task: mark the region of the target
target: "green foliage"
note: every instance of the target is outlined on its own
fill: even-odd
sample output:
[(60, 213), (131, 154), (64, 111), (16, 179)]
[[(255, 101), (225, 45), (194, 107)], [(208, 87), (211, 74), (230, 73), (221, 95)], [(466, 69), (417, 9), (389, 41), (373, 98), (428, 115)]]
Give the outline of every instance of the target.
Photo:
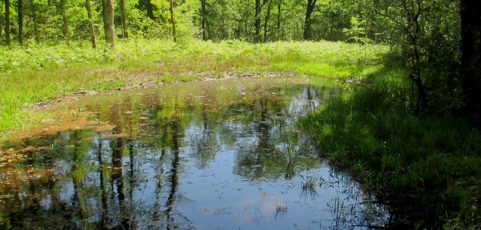
[(367, 36), (367, 34), (365, 28), (365, 21), (361, 21), (356, 17), (351, 17), (350, 24), (351, 22), (351, 28), (347, 28), (343, 29), (344, 34), (347, 36), (347, 41), (352, 42), (367, 44), (370, 40)]

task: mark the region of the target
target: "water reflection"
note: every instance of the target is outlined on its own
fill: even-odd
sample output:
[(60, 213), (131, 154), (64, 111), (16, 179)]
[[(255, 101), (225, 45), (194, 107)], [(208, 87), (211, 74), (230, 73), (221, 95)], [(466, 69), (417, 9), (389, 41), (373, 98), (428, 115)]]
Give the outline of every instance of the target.
[(25, 152), (26, 160), (8, 164), (0, 169), (0, 229), (22, 228), (133, 229), (220, 229), (329, 228), (349, 228), (384, 225), (387, 215), (381, 206), (370, 204), (370, 200), (348, 176), (330, 169), (307, 138), (293, 126), (296, 119), (319, 106), (333, 91), (287, 79), (274, 82), (270, 78), (253, 80), (219, 81), (172, 85), (158, 89), (138, 90), (107, 95), (94, 96), (72, 104), (61, 105), (59, 109), (76, 109), (93, 112), (92, 118), (112, 125), (58, 133), (31, 139), (12, 147), (16, 149), (31, 148), (42, 151)]

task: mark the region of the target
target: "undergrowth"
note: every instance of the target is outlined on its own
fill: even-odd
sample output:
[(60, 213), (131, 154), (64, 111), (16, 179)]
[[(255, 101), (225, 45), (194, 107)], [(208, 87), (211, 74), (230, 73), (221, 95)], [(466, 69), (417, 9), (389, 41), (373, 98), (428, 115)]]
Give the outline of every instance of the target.
[(310, 133), (317, 142), (323, 155), (335, 165), (352, 173), (368, 191), (372, 192), (383, 203), (388, 204), (393, 214), (393, 221), (391, 227), (420, 228), (479, 229), (481, 221), (481, 166), (481, 133), (463, 120), (437, 115), (413, 114), (410, 99), (411, 86), (407, 78), (407, 72), (400, 68), (388, 66), (378, 72), (371, 74), (361, 86), (355, 86), (346, 91), (339, 97), (330, 99), (319, 111), (310, 115), (301, 121), (300, 125)]

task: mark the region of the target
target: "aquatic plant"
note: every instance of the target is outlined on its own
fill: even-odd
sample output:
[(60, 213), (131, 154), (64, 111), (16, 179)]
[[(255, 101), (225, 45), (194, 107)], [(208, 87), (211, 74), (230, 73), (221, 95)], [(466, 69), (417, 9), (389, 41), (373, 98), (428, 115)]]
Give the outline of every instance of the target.
[(301, 188), (302, 190), (301, 194), (306, 195), (310, 195), (308, 196), (315, 197), (317, 194), (317, 189), (319, 185), (318, 181), (320, 180), (316, 177), (311, 176), (307, 176), (302, 183)]

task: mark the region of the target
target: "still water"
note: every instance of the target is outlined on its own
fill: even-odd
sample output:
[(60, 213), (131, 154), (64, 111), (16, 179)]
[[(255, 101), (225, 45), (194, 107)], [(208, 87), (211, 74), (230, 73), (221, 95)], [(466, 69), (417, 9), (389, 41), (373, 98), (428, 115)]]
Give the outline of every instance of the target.
[(314, 110), (336, 92), (310, 83), (308, 79), (258, 78), (171, 84), (154, 88), (140, 89), (85, 97), (73, 102), (58, 104), (53, 110), (64, 111), (79, 111), (90, 114), (90, 120), (98, 123), (80, 129), (51, 133), (28, 139), (21, 143), (7, 144), (6, 148), (24, 156), (0, 164), (0, 229), (14, 229), (361, 229), (384, 226), (389, 217), (385, 208), (372, 202), (373, 198), (361, 190), (360, 186), (345, 173), (334, 170), (320, 156), (320, 152), (305, 134), (296, 128), (295, 123), (301, 117)]

